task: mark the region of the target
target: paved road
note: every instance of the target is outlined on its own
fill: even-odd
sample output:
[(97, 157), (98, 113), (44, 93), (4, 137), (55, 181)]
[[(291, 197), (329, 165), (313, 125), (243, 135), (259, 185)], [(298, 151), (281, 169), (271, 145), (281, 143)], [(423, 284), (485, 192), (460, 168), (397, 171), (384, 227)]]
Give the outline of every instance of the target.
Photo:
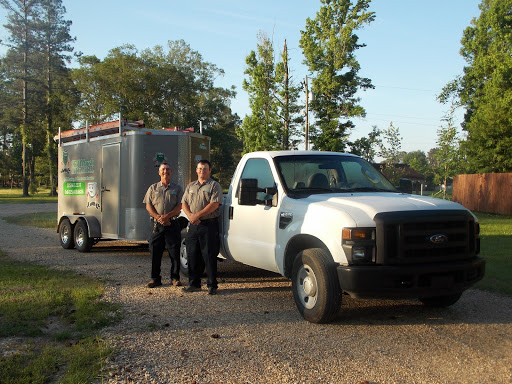
[[(110, 383), (375, 383), (512, 383), (512, 298), (474, 290), (467, 291), (458, 303), (447, 309), (428, 309), (416, 301), (355, 300), (344, 297), (342, 308), (335, 322), (327, 325), (315, 325), (303, 321), (295, 308), (290, 288), (290, 282), (279, 276), (229, 262), (219, 263), (221, 282), (218, 296), (209, 296), (204, 292), (185, 294), (164, 280), (164, 286), (151, 290), (146, 287), (150, 265), (146, 247), (116, 242), (101, 243), (85, 254), (60, 248), (56, 231), (10, 225), (0, 218), (0, 248), (13, 257), (59, 268), (70, 268), (80, 273), (103, 278), (108, 289), (105, 299), (121, 303), (124, 316), (122, 321), (104, 331), (104, 336), (117, 348), (117, 352), (107, 363)], [(0, 205), (0, 216), (20, 214), (41, 209), (51, 211), (55, 206), (44, 204), (39, 206)], [(169, 268), (167, 259), (163, 268)]]

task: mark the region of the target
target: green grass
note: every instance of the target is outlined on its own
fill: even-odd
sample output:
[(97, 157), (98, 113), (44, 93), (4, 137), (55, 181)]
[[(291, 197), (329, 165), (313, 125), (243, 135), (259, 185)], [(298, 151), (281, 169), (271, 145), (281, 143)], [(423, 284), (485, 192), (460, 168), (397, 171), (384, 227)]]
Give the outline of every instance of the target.
[(57, 225), (57, 212), (45, 212), (43, 213), (31, 213), (20, 216), (12, 216), (4, 217), (4, 220), (8, 222), (8, 223), (25, 226), (31, 226), (44, 228), (55, 229), (56, 231)]
[(72, 272), (50, 269), (10, 259), (0, 251), (0, 338), (13, 337), (22, 338), (23, 342), (19, 347), (0, 357), (0, 383), (37, 383), (56, 382), (67, 383), (90, 382), (101, 376), (104, 359), (113, 352), (106, 342), (97, 336), (99, 330), (117, 319), (118, 307), (101, 300), (104, 289), (102, 283), (97, 280), (78, 275)]
[(0, 204), (14, 203), (15, 204), (25, 204), (48, 203), (53, 203), (57, 202), (57, 196), (50, 196), (50, 190), (42, 188), (35, 194), (28, 197), (22, 197), (22, 188), (0, 188)]
[(486, 260), (486, 270), (484, 278), (475, 286), (478, 288), (509, 295), (512, 295), (512, 281), (510, 277), (512, 276), (512, 216), (488, 214), (486, 213), (476, 213), (480, 223), (481, 235), (481, 254)]

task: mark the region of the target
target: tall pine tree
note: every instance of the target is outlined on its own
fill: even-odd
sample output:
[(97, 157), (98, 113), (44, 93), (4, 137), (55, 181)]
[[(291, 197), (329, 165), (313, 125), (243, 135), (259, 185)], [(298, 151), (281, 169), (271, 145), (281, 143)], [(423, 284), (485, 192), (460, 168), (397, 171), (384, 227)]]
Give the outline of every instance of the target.
[(368, 11), (370, 0), (356, 0), (354, 5), (351, 0), (321, 0), (322, 6), (314, 19), (307, 18), (305, 30), (301, 32), (300, 46), (303, 50), (305, 58), (304, 62), (312, 74), (312, 90), (315, 96), (310, 105), (316, 117), (315, 131), (312, 135), (312, 141), (315, 149), (333, 151), (344, 151), (346, 147), (350, 130), (355, 126), (350, 119), (356, 117), (365, 117), (365, 110), (359, 104), (360, 98), (356, 96), (358, 91), (373, 88), (370, 79), (363, 78), (358, 75), (360, 66), (355, 56), (356, 50), (366, 45), (359, 43), (356, 31), (374, 20), (374, 13)]

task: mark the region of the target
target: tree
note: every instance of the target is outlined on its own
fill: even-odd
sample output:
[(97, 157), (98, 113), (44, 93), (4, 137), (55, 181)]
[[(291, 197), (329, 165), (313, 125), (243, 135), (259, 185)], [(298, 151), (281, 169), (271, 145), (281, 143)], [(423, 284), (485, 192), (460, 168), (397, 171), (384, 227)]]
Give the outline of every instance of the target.
[(305, 30), (301, 32), (300, 45), (303, 51), (305, 58), (304, 62), (313, 75), (312, 82), (312, 90), (315, 96), (311, 104), (311, 108), (315, 115), (317, 120), (312, 130), (312, 141), (316, 149), (334, 151), (344, 151), (347, 144), (349, 132), (354, 126), (350, 119), (354, 117), (365, 117), (365, 109), (359, 105), (360, 99), (357, 95), (358, 91), (373, 88), (370, 79), (358, 76), (360, 66), (355, 56), (356, 50), (366, 45), (359, 43), (356, 31), (374, 20), (375, 16), (373, 12), (367, 12), (371, 0), (356, 0), (354, 5), (351, 0), (321, 0), (322, 6), (314, 19), (307, 18)]
[(394, 127), (391, 121), (388, 128), (382, 131), (383, 139), (379, 144), (380, 149), (379, 156), (384, 157), (385, 169), (385, 173), (387, 177), (394, 185), (398, 185), (400, 178), (402, 178), (405, 171), (397, 166), (402, 161), (404, 154), (401, 150), (402, 137), (401, 136), (398, 127)]
[(80, 68), (73, 70), (72, 76), (75, 84), (81, 95), (78, 118), (89, 123), (98, 123), (117, 115), (121, 111), (123, 116), (130, 120), (144, 119), (146, 126), (158, 128), (172, 126), (197, 127), (202, 112), (197, 108), (202, 98), (214, 88), (214, 79), (224, 74), (223, 70), (203, 60), (201, 55), (182, 40), (168, 42), (167, 51), (159, 46), (139, 52), (133, 45), (126, 45), (112, 49), (103, 61), (94, 56), (85, 56), (80, 59)]
[(479, 6), (481, 13), (479, 17), (472, 20), (470, 25), (463, 32), (461, 54), (467, 64), (463, 74), (445, 86), (439, 98), (440, 102), (448, 102), (452, 96), (456, 96), (460, 105), (465, 108), (463, 128), (467, 133), (467, 138), (464, 144), (468, 164), (473, 172), (510, 172), (512, 168), (512, 120), (510, 116), (510, 108), (512, 97), (512, 78), (510, 74), (512, 70), (512, 0), (483, 0)]
[(213, 64), (204, 61), (201, 55), (182, 40), (168, 42), (167, 50), (159, 46), (139, 52), (133, 45), (125, 45), (112, 49), (103, 61), (94, 56), (84, 56), (79, 59), (80, 67), (72, 71), (73, 81), (81, 96), (77, 117), (84, 122), (95, 124), (117, 115), (120, 110), (123, 117), (129, 120), (143, 119), (147, 128), (162, 128), (176, 126), (197, 128), (200, 120), (205, 128), (204, 133), (212, 138), (211, 155), (214, 166), (214, 175), (225, 183), (230, 181), (226, 172), (234, 171), (242, 146), (236, 135), (236, 128), (240, 123), (238, 116), (232, 113), (230, 102), (236, 95), (234, 88), (226, 89), (214, 86), (214, 80), (225, 73)]
[(350, 153), (355, 154), (362, 157), (370, 162), (374, 162), (375, 157), (377, 154), (375, 147), (379, 147), (382, 143), (380, 136), (382, 132), (376, 127), (378, 126), (373, 126), (371, 132), (366, 136), (356, 140), (355, 142), (350, 144), (351, 148)]
[[(53, 137), (56, 133), (56, 128), (53, 123), (59, 118), (59, 114), (63, 109), (63, 104), (59, 102), (63, 99), (59, 97), (59, 93), (63, 94), (64, 88), (55, 88), (56, 83), (62, 84), (69, 76), (69, 71), (65, 66), (65, 62), (70, 62), (71, 57), (65, 53), (72, 52), (74, 48), (69, 44), (75, 40), (69, 34), (71, 22), (63, 19), (66, 9), (62, 4), (62, 0), (42, 0), (42, 7), (43, 14), (39, 31), (40, 35), (39, 39), (44, 57), (44, 70), (46, 75), (44, 82), (46, 97), (45, 119), (46, 127), (46, 148), (48, 163), (49, 180), (52, 196), (55, 192), (56, 182), (53, 177), (56, 163), (56, 149), (53, 141)], [(66, 125), (71, 125), (69, 118)]]
[(300, 133), (297, 126), (304, 121), (300, 114), (302, 106), (298, 104), (300, 89), (293, 81), (289, 67), (289, 58), (286, 40), (285, 40), (280, 62), (276, 66), (276, 80), (277, 94), (276, 96), (279, 108), (279, 113), (282, 123), (282, 128), (278, 134), (280, 145), (280, 149), (287, 150), (297, 148), (300, 141)]
[(40, 4), (40, 0), (0, 0), (0, 4), (8, 11), (8, 23), (4, 26), (10, 33), (9, 40), (11, 44), (5, 60), (2, 64), (8, 66), (10, 70), (9, 74), (14, 80), (12, 84), (19, 95), (17, 99), (17, 105), (12, 107), (18, 109), (18, 113), (12, 115), (19, 121), (15, 125), (19, 127), (21, 133), (22, 147), (23, 191), (23, 196), (29, 196), (29, 159), (32, 142), (35, 119), (29, 114), (30, 104), (29, 85), (34, 79), (30, 62), (37, 53), (37, 40), (36, 32), (39, 24)]
[(459, 148), (459, 140), (457, 128), (454, 123), (454, 117), (455, 107), (453, 104), (450, 111), (442, 120), (446, 123), (438, 131), (437, 150), (434, 154), (434, 175), (435, 173), (434, 182), (444, 185), (443, 194), (443, 198), (446, 198), (446, 188), (448, 183), (448, 179), (453, 177), (459, 173), (461, 162)]
[(248, 92), (251, 114), (245, 117), (242, 124), (238, 130), (238, 136), (243, 139), (244, 152), (248, 152), (260, 150), (285, 150), (296, 148), (299, 142), (299, 131), (297, 127), (303, 120), (300, 114), (301, 107), (298, 103), (300, 88), (294, 84), (289, 66), (289, 58), (286, 40), (281, 55), (281, 61), (276, 63), (273, 42), (265, 33), (259, 32), (258, 37), (257, 51), (251, 51), (246, 60), (247, 67), (245, 73), (249, 77), (243, 81), (243, 88)]
[(245, 73), (249, 79), (244, 79), (243, 84), (243, 89), (249, 94), (249, 105), (251, 109), (251, 114), (245, 117), (238, 132), (243, 141), (244, 153), (261, 150), (273, 150), (279, 148), (279, 132), (280, 128), (279, 107), (275, 95), (277, 93), (276, 76), (276, 69), (273, 44), (266, 34), (260, 32), (258, 36), (257, 52), (252, 50), (245, 60), (247, 66)]

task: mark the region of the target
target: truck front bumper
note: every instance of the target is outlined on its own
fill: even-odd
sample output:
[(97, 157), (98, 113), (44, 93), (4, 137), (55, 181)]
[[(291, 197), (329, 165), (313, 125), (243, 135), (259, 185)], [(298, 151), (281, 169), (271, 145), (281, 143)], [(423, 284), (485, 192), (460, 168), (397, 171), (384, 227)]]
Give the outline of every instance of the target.
[(445, 263), (383, 266), (376, 265), (370, 266), (337, 266), (337, 272), (341, 289), (352, 297), (357, 298), (415, 298), (441, 296), (461, 292), (483, 278), (485, 269), (485, 260), (479, 256), (469, 261), (461, 261)]

